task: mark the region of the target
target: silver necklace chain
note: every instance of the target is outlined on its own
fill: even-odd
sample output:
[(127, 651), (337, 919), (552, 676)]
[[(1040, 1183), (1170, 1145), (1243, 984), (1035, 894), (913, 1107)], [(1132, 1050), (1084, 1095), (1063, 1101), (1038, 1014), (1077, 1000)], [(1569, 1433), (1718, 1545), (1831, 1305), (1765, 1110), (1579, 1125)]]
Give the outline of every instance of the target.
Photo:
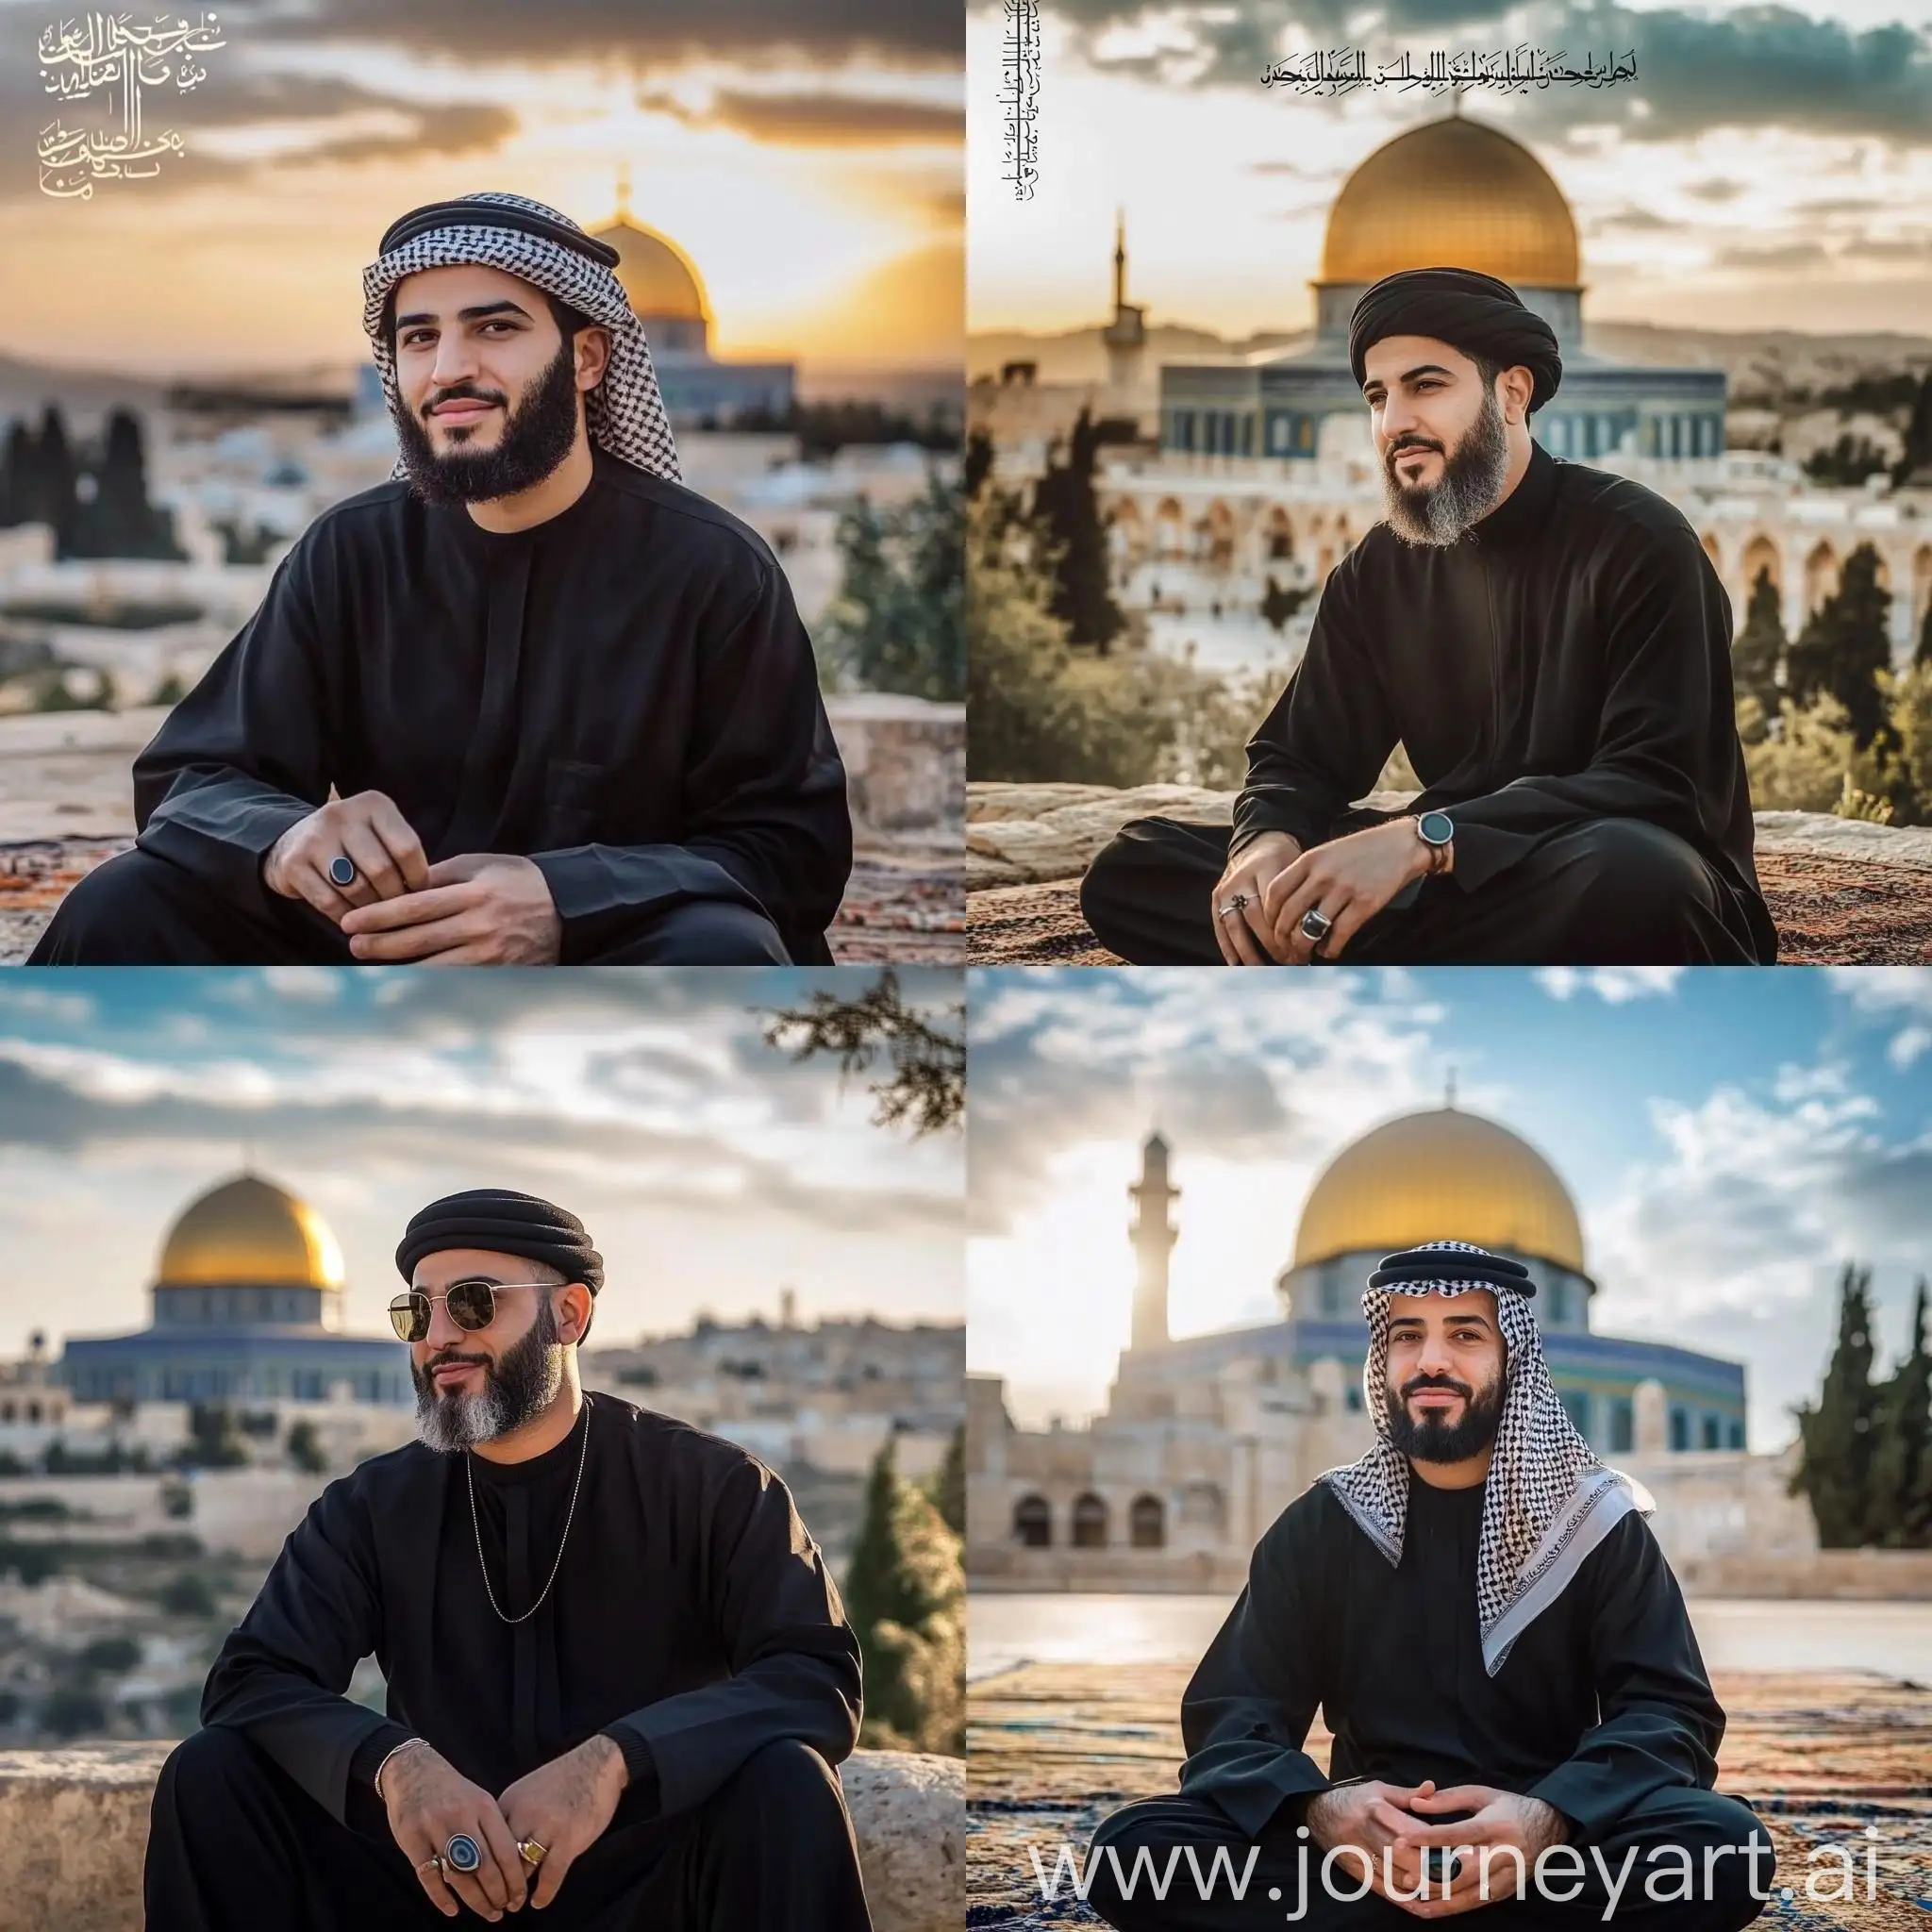
[(584, 1437), (580, 1451), (579, 1465), (556, 1560), (543, 1589), (528, 1610), (514, 1618), (502, 1611), (493, 1595), (482, 1550), (474, 1486), (474, 1464), (467, 1454), (464, 1460), (469, 1483), (469, 1498), (479, 1565), (487, 1595), (492, 1608), (502, 1621), (513, 1624), (525, 1621), (541, 1606), (557, 1575), (574, 1515), (588, 1449), (590, 1396), (587, 1391), (582, 1397), (584, 1411)]

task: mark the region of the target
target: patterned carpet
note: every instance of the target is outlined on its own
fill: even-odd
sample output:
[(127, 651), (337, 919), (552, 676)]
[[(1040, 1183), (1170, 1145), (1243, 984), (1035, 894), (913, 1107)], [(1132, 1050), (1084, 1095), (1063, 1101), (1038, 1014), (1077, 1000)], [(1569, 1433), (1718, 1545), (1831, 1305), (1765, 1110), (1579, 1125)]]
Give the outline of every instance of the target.
[[(1779, 931), (1781, 962), (1791, 964), (1920, 964), (1932, 962), (1932, 868), (1870, 862), (1833, 855), (1759, 850), (1757, 860), (1763, 890)], [(969, 956), (975, 964), (1111, 965), (1121, 963), (1096, 941), (1079, 912), (1076, 879), (973, 891), (966, 901)]]
[[(1758, 1924), (1784, 1932), (1927, 1932), (1932, 1926), (1932, 1688), (1870, 1674), (1719, 1674), (1714, 1685), (1729, 1717), (1718, 1784), (1753, 1803), (1773, 1835), (1779, 1861), (1777, 1886), (1793, 1896), (1774, 1898)], [(1029, 1853), (1036, 1850), (1050, 1875), (1062, 1843), (1080, 1857), (1098, 1820), (1125, 1801), (1172, 1790), (1180, 1756), (1178, 1707), (1189, 1666), (1023, 1666), (974, 1683), (969, 1693), (968, 1925), (1032, 1932), (1101, 1924), (1063, 1883), (1057, 1900), (1043, 1903)], [(1823, 1894), (1837, 1890), (1835, 1858), (1807, 1865), (1807, 1850), (1822, 1844), (1853, 1845), (1858, 1872), (1856, 1900), (1819, 1902), (1806, 1895), (1808, 1872)], [(1866, 1898), (1866, 1830), (1877, 1828), (1874, 1897)], [(1324, 1763), (1330, 1739), (1318, 1724), (1308, 1747)]]

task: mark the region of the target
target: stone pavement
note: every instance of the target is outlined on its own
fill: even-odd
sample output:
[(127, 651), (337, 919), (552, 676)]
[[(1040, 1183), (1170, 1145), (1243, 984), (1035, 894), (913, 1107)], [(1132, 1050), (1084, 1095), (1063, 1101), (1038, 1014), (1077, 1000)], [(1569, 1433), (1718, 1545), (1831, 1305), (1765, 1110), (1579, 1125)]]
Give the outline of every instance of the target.
[[(1234, 794), (1177, 786), (1148, 786), (1126, 791), (1093, 786), (974, 784), (968, 787), (967, 922), (970, 958), (976, 964), (1108, 965), (1121, 963), (1096, 941), (1078, 910), (1077, 881), (1087, 863), (1125, 819), (1156, 813), (1225, 824)], [(1758, 875), (1780, 936), (1780, 960), (1792, 964), (1921, 964), (1932, 962), (1932, 827), (1890, 828), (1810, 813), (1767, 812), (1757, 814)], [(1374, 794), (1371, 803), (1393, 808), (1407, 794)]]
[[(1779, 1860), (1778, 1889), (1791, 1887), (1793, 1898), (1774, 1897), (1758, 1923), (1778, 1932), (1924, 1932), (1932, 1913), (1932, 1689), (1872, 1673), (1719, 1673), (1713, 1684), (1729, 1717), (1717, 1784), (1751, 1801), (1772, 1834)], [(1063, 1842), (1084, 1862), (1086, 1844), (1099, 1819), (1126, 1801), (1173, 1790), (1181, 1756), (1178, 1705), (1191, 1665), (1025, 1665), (975, 1681), (969, 1689), (967, 1926), (1039, 1932), (1101, 1924), (1064, 1882), (1055, 1902), (1043, 1903), (1028, 1852), (1037, 1848), (1049, 1875)], [(1806, 1874), (1836, 1870), (1835, 1859), (1807, 1866), (1807, 1849), (1825, 1843), (1853, 1845), (1862, 1874), (1866, 1828), (1878, 1828), (1875, 1896), (1844, 1902), (1816, 1903), (1806, 1894)], [(1318, 1722), (1307, 1748), (1324, 1765), (1331, 1739)]]
[[(954, 782), (964, 760), (956, 708), (862, 694), (837, 701), (858, 807), (857, 862), (830, 941), (841, 964), (957, 965), (964, 958), (965, 897), (958, 823), (959, 785)], [(149, 708), (120, 713), (70, 712), (0, 718), (0, 965), (22, 962), (61, 897), (86, 872), (130, 842), (134, 824), (128, 772), (132, 757), (152, 736), (166, 712)]]

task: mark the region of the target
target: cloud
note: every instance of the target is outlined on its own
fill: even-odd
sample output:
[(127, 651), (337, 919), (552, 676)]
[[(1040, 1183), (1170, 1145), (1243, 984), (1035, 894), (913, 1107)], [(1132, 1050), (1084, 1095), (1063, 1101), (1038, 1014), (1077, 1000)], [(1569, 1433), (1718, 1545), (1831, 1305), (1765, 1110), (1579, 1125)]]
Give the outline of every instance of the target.
[(1844, 257), (1880, 261), (1932, 262), (1932, 235), (1913, 238), (1860, 238), (1850, 242), (1840, 252)]
[(1783, 271), (1821, 266), (1829, 259), (1827, 251), (1817, 242), (1796, 242), (1788, 243), (1729, 246), (1716, 251), (1712, 260), (1716, 267), (1749, 271)]
[(1712, 177), (1698, 182), (1686, 184), (1681, 192), (1696, 199), (1717, 205), (1728, 204), (1745, 192), (1747, 183), (1723, 177)]
[(589, 58), (662, 69), (719, 58), (769, 67), (802, 58), (814, 65), (833, 66), (863, 58), (932, 66), (963, 64), (963, 13), (945, 0), (322, 0), (295, 8), (275, 0), (229, 0), (223, 16), (238, 40), (251, 34), (308, 41), (359, 41), (399, 44), (461, 60), (509, 58), (539, 65)]
[(1562, 1002), (1585, 993), (1593, 994), (1607, 1005), (1624, 1005), (1640, 998), (1671, 996), (1687, 969), (1679, 967), (1622, 967), (1587, 968), (1558, 967), (1537, 969), (1532, 976), (1549, 996)]
[(771, 94), (725, 89), (714, 96), (708, 120), (770, 144), (805, 147), (879, 146), (958, 142), (964, 139), (964, 108), (914, 101), (826, 92)]
[(1662, 216), (1648, 208), (1632, 208), (1599, 216), (1591, 225), (1593, 232), (1678, 233), (1688, 231), (1692, 225)]
[[(1093, 64), (1186, 85), (1250, 87), (1288, 45), (1359, 43), (1376, 60), (1456, 29), (1472, 32), (1479, 44), (1529, 43), (1581, 54), (1636, 52), (1639, 84), (1592, 92), (1557, 89), (1524, 101), (1518, 125), (1557, 139), (1588, 126), (1610, 125), (1637, 142), (1673, 141), (1722, 128), (1774, 128), (1800, 134), (1872, 136), (1901, 146), (1932, 144), (1932, 37), (1903, 23), (1863, 28), (1771, 3), (1714, 14), (1668, 6), (1642, 9), (1588, 0), (1536, 0), (1519, 8), (1492, 0), (1386, 0), (1366, 17), (1353, 0), (1238, 0), (1232, 5), (1166, 5), (1163, 0), (1053, 0), (1053, 12), (1074, 25)], [(1166, 52), (1106, 54), (1108, 31), (1158, 19)]]

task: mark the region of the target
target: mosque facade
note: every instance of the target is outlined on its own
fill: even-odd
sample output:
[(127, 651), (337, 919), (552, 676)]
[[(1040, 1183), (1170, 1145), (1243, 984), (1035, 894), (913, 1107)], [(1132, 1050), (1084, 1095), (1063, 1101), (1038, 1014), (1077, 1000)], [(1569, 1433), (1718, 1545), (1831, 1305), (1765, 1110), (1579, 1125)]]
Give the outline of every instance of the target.
[(1361, 1385), (1367, 1333), (1359, 1295), (1383, 1256), (1434, 1239), (1464, 1239), (1524, 1263), (1539, 1289), (1533, 1306), (1552, 1379), (1572, 1419), (1594, 1449), (1667, 1498), (1672, 1556), (1800, 1551), (1816, 1546), (1807, 1510), (1784, 1493), (1785, 1459), (1746, 1452), (1744, 1366), (1668, 1343), (1603, 1334), (1592, 1324), (1593, 1284), (1574, 1201), (1544, 1157), (1507, 1127), (1450, 1105), (1385, 1123), (1341, 1151), (1316, 1181), (1300, 1216), (1291, 1256), (1275, 1282), (1281, 1315), (1272, 1323), (1174, 1340), (1168, 1329), (1168, 1257), (1178, 1235), (1169, 1144), (1157, 1133), (1145, 1142), (1131, 1235), (1138, 1259), (1130, 1331), (1104, 1412), (1084, 1428), (1015, 1428), (1000, 1377), (968, 1377), (968, 1563), (974, 1584), (991, 1588), (1208, 1589), (1238, 1587), (1260, 1533), (1322, 1471), (1357, 1457), (1374, 1440)]
[(709, 343), (714, 314), (696, 266), (675, 242), (631, 218), (627, 182), (621, 179), (615, 219), (592, 234), (620, 254), (614, 272), (644, 330), (665, 406), (675, 428), (727, 427), (738, 418), (755, 414), (781, 419), (789, 413), (795, 396), (796, 368), (792, 362), (724, 360), (714, 357)]
[(1633, 365), (1593, 355), (1583, 347), (1583, 269), (1574, 217), (1555, 179), (1527, 148), (1483, 122), (1454, 113), (1406, 131), (1367, 157), (1332, 204), (1316, 280), (1314, 339), (1301, 349), (1165, 363), (1149, 372), (1143, 309), (1124, 308), (1124, 257), (1116, 238), (1115, 320), (1103, 328), (1109, 379), (1091, 402), (1096, 413), (1131, 416), (1151, 431), (1146, 444), (1106, 453), (1095, 483), (1124, 604), (1142, 610), (1256, 608), (1270, 578), (1312, 591), (1384, 512), (1364, 404), (1345, 355), (1348, 318), (1364, 289), (1386, 273), (1445, 264), (1503, 278), (1556, 330), (1565, 368), (1558, 394), (1532, 419), (1532, 433), (1554, 455), (1625, 474), (1665, 495), (1695, 526), (1740, 623), (1755, 580), (1764, 571), (1779, 591), (1785, 630), (1791, 635), (1831, 592), (1852, 550), (1871, 543), (1890, 605), (1893, 661), (1907, 662), (1932, 603), (1932, 487), (1825, 489), (1780, 456), (1725, 449), (1726, 378), (1721, 369)]
[(137, 1334), (67, 1338), (54, 1375), (75, 1403), (322, 1401), (342, 1389), (357, 1403), (414, 1407), (407, 1348), (392, 1337), (346, 1333), (342, 1321), (343, 1272), (340, 1250), (325, 1221), (309, 1204), (268, 1179), (245, 1172), (215, 1186), (189, 1204), (163, 1239), (151, 1294), (152, 1323)]

